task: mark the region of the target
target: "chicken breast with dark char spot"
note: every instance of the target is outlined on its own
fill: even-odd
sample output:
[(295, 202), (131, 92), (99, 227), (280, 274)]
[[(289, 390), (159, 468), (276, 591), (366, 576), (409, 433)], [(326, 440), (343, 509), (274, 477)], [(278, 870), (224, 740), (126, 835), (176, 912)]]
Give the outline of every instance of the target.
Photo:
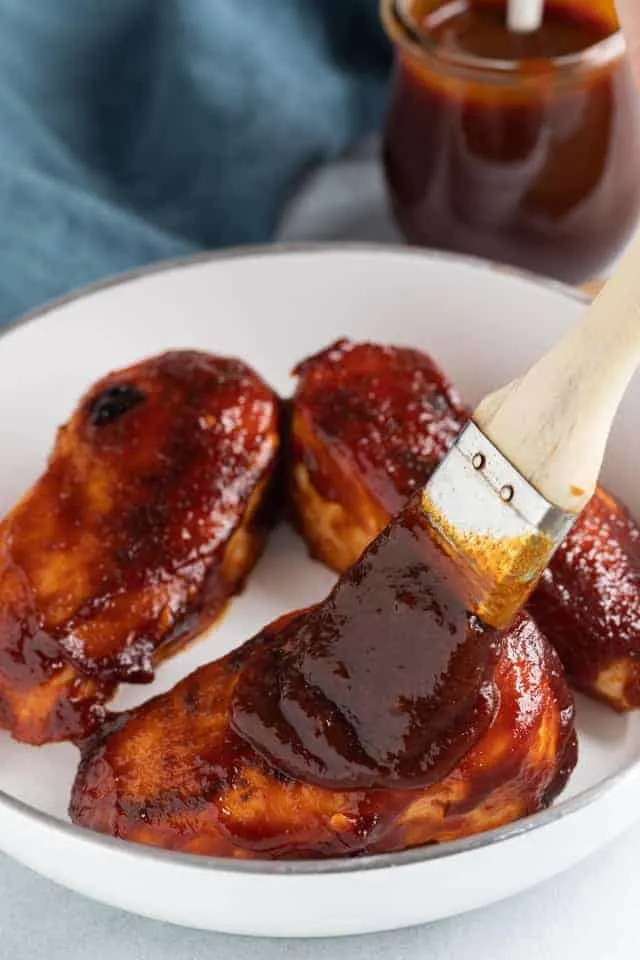
[(0, 724), (16, 738), (34, 744), (84, 737), (104, 719), (104, 706), (121, 682), (150, 682), (158, 661), (174, 652), (211, 623), (242, 584), (260, 552), (268, 525), (273, 484), (280, 448), (278, 398), (243, 362), (195, 352), (179, 351), (152, 358), (106, 377), (90, 390), (59, 434), (45, 473), (0, 525)]

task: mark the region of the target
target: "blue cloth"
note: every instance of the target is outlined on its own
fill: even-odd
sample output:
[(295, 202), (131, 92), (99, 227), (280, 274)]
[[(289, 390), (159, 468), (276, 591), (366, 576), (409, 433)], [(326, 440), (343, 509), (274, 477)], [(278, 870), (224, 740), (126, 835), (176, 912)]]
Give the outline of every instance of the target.
[(339, 155), (356, 139), (380, 123), (388, 65), (388, 47), (378, 22), (377, 0), (0, 0), (0, 323), (48, 299), (109, 273), (201, 249), (266, 241), (273, 236), (285, 200), (310, 167)]

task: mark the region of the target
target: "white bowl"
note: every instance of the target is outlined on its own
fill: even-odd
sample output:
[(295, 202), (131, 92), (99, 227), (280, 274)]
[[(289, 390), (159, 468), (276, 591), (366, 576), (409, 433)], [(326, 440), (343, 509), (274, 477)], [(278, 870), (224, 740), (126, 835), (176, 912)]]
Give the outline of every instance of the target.
[[(585, 300), (567, 288), (479, 261), (398, 249), (337, 247), (248, 251), (169, 264), (104, 284), (21, 321), (0, 340), (0, 460), (3, 465), (0, 510), (8, 509), (43, 466), (57, 425), (67, 417), (84, 388), (107, 371), (171, 347), (193, 347), (242, 356), (284, 393), (291, 391), (290, 370), (298, 360), (341, 336), (410, 345), (430, 351), (452, 377), (469, 403), (520, 373), (581, 313)], [(371, 932), (415, 924), (466, 911), (523, 890), (572, 865), (625, 829), (637, 815), (640, 773), (640, 715), (618, 717), (604, 707), (580, 699), (578, 714), (581, 754), (579, 765), (565, 793), (551, 809), (505, 828), (451, 844), (382, 857), (307, 863), (232, 862), (160, 851), (95, 835), (68, 823), (65, 810), (78, 756), (70, 745), (34, 749), (0, 738), (0, 847), (35, 870), (88, 896), (150, 917), (220, 931), (273, 936), (323, 936)], [(334, 578), (307, 557), (303, 545), (287, 529), (278, 530), (244, 594), (234, 602), (226, 618), (202, 640), (161, 668), (153, 686), (123, 690), (115, 704), (127, 707), (169, 687), (194, 668), (237, 645), (278, 614), (323, 597)], [(640, 427), (640, 383), (635, 380), (618, 418), (607, 459), (606, 481), (640, 516), (640, 493), (636, 481)]]

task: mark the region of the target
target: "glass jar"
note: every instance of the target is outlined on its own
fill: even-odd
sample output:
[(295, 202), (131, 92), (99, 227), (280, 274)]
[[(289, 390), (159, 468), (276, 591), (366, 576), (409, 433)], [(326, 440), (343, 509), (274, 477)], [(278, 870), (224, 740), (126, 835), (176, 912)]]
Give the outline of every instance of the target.
[[(493, 4), (506, 17), (505, 0), (382, 0), (383, 21), (396, 49), (396, 68), (384, 144), (384, 164), (393, 210), (409, 243), (474, 254), (523, 267), (576, 284), (596, 277), (613, 261), (634, 232), (640, 211), (640, 104), (611, 0), (547, 0), (546, 9), (568, 16), (591, 18), (596, 40), (585, 48), (556, 56), (503, 59), (495, 35), (488, 51), (470, 52), (457, 45), (442, 28), (443, 20), (477, 4)], [(510, 50), (512, 37), (505, 30), (502, 39)]]

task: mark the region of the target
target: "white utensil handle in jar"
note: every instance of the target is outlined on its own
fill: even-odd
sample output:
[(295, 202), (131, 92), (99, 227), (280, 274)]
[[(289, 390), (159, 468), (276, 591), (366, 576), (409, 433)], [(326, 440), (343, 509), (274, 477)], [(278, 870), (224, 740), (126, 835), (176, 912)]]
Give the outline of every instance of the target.
[(560, 508), (578, 514), (595, 491), (613, 419), (627, 387), (640, 363), (640, 239), (639, 235), (627, 252), (617, 271), (579, 322), (566, 333), (558, 343), (521, 378), (484, 400), (473, 417), (483, 432), (545, 498)]
[(507, 11), (507, 24), (509, 31), (520, 33), (528, 33), (537, 31), (541, 27), (544, 16), (544, 0), (508, 0)]

